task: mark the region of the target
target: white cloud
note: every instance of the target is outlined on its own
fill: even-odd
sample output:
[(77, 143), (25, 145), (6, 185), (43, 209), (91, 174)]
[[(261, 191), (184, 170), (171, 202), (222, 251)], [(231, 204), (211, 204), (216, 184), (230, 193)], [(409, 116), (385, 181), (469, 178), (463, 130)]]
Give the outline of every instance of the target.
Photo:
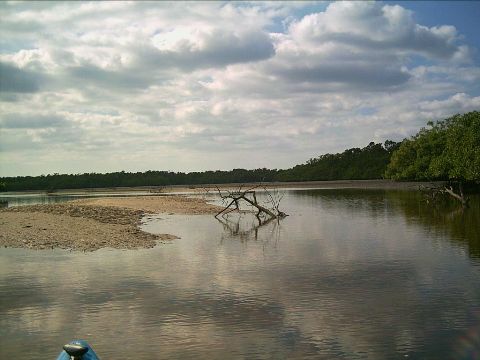
[(453, 114), (462, 113), (472, 111), (480, 108), (480, 96), (472, 97), (467, 94), (463, 93), (457, 93), (446, 99), (442, 100), (435, 100), (422, 102), (418, 105), (420, 109), (425, 112), (429, 112), (428, 118), (436, 119), (447, 116)]
[(375, 2), (334, 2), (328, 6), (325, 12), (307, 15), (299, 21), (292, 24), (289, 29), (292, 36), (296, 41), (315, 47), (320, 47), (325, 44), (332, 43), (346, 46), (355, 51), (370, 51), (383, 52), (387, 49), (402, 52), (416, 52), (428, 57), (441, 58), (453, 58), (458, 52), (465, 53), (465, 48), (460, 48), (456, 42), (458, 35), (455, 27), (445, 25), (429, 28), (415, 23), (412, 12), (398, 5), (385, 5)]

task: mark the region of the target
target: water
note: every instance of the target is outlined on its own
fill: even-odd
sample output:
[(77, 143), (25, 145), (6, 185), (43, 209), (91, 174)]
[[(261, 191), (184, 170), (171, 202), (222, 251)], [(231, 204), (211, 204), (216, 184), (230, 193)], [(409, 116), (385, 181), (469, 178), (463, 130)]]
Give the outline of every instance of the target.
[(147, 195), (155, 195), (149, 192), (138, 191), (132, 192), (92, 192), (84, 191), (86, 192), (70, 193), (65, 193), (51, 194), (43, 192), (22, 194), (18, 193), (15, 194), (9, 193), (0, 194), (0, 208), (3, 208), (15, 206), (22, 206), (40, 204), (54, 204), (72, 200), (88, 198), (109, 197), (119, 197)]
[(74, 338), (87, 338), (102, 359), (282, 359), (290, 358), (335, 359), (479, 359), (480, 346), (480, 198), (473, 197), (470, 208), (463, 211), (455, 205), (427, 204), (418, 194), (408, 192), (341, 190), (287, 191), (281, 206), (290, 216), (279, 223), (271, 222), (259, 228), (247, 214), (240, 219), (232, 217), (222, 223), (210, 216), (158, 216), (150, 218), (144, 226), (147, 231), (174, 233), (182, 238), (152, 249), (133, 251), (104, 249), (91, 253), (0, 249), (0, 359), (15, 359), (54, 359), (63, 344)]

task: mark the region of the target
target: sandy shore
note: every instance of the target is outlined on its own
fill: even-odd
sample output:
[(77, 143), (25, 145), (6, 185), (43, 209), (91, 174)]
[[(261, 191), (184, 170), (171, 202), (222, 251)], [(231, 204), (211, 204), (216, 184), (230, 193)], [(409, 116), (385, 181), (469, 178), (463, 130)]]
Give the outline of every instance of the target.
[(150, 248), (156, 245), (158, 241), (176, 239), (176, 235), (168, 234), (153, 235), (140, 230), (139, 226), (144, 215), (155, 213), (188, 214), (204, 214), (215, 213), (219, 208), (209, 204), (202, 200), (177, 196), (143, 196), (139, 197), (129, 197), (90, 199), (85, 199), (50, 205), (38, 205), (15, 207), (0, 210), (0, 246), (36, 249), (58, 248), (75, 250), (92, 251), (106, 247), (121, 249), (127, 249)]
[(206, 203), (203, 199), (180, 196), (168, 195), (170, 196), (149, 196), (115, 197), (98, 198), (77, 200), (69, 203), (80, 205), (108, 207), (113, 207), (141, 211), (145, 213), (159, 213), (188, 214), (192, 215), (199, 214), (214, 214), (220, 210), (220, 207)]

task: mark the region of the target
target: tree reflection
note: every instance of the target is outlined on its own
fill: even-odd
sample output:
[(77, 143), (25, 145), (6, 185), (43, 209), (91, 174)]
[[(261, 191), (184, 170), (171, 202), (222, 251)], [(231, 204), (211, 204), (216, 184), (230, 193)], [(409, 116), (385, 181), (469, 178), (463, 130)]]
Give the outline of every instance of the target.
[(420, 223), (430, 231), (439, 234), (447, 234), (447, 237), (451, 242), (468, 248), (469, 256), (476, 259), (480, 259), (480, 227), (479, 223), (480, 215), (480, 195), (472, 195), (469, 208), (464, 208), (457, 203), (447, 199), (433, 202), (428, 200), (424, 194), (417, 192), (408, 192), (386, 192), (386, 201), (395, 208), (402, 211), (407, 222), (412, 223)]
[(470, 257), (480, 261), (480, 194), (470, 194), (469, 208), (463, 208), (457, 201), (453, 201), (447, 196), (441, 196), (433, 201), (427, 193), (419, 191), (393, 190), (347, 189), (329, 189), (327, 190), (319, 190), (299, 191), (294, 193), (297, 199), (302, 199), (306, 205), (313, 202), (314, 207), (320, 207), (330, 214), (349, 214), (354, 215), (363, 214), (373, 219), (386, 217), (389, 213), (400, 213), (408, 224), (422, 225), (429, 233), (443, 236), (453, 243), (466, 248)]
[(257, 216), (248, 212), (242, 212), (233, 215), (229, 214), (215, 218), (222, 224), (224, 230), (224, 234), (221, 241), (223, 242), (225, 238), (238, 239), (242, 242), (246, 242), (251, 240), (258, 241), (260, 240), (264, 243), (272, 242), (277, 245), (280, 235), (280, 223), (281, 219), (277, 218)]

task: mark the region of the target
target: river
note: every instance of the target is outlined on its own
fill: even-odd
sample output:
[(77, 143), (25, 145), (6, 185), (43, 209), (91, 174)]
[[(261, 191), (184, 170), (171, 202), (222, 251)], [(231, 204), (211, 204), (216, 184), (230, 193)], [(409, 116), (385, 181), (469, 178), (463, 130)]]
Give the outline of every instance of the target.
[(0, 249), (0, 359), (55, 359), (64, 343), (77, 338), (89, 341), (101, 359), (430, 359), (475, 359), (480, 350), (480, 198), (472, 196), (470, 208), (463, 210), (456, 204), (428, 204), (420, 193), (406, 191), (326, 190), (287, 190), (280, 206), (290, 216), (279, 222), (271, 222), (257, 229), (255, 219), (244, 214), (241, 218), (232, 216), (221, 223), (210, 215), (181, 216), (162, 215), (146, 218), (145, 231), (178, 234), (181, 239), (146, 250), (120, 250), (104, 249), (89, 253), (52, 250)]

